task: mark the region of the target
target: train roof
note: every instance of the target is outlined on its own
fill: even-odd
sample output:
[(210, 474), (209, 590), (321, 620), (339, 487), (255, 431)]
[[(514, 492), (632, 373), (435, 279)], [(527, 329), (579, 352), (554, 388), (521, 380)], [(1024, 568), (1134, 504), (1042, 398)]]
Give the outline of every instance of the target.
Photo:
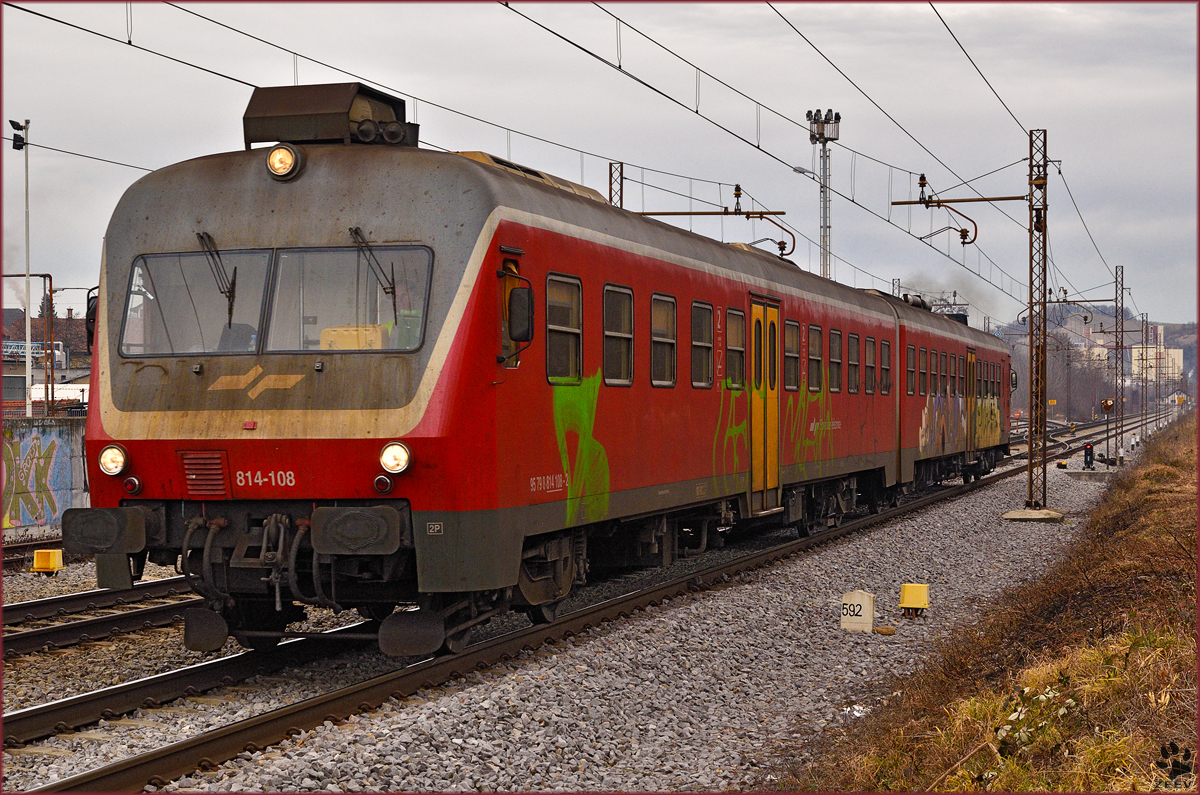
[[(136, 233), (119, 254), (127, 262), (141, 252), (193, 250), (196, 229), (221, 226), (220, 247), (258, 247), (265, 238), (279, 246), (324, 245), (346, 234), (343, 221), (348, 213), (363, 218), (362, 227), (377, 240), (422, 240), (432, 245), (442, 261), (466, 262), (476, 235), (498, 209), (525, 223), (540, 224), (687, 267), (738, 279), (764, 294), (790, 294), (879, 317), (896, 317), (904, 324), (963, 339), (967, 344), (1007, 351), (1010, 347), (998, 338), (874, 290), (857, 289), (805, 272), (789, 260), (738, 244), (724, 243), (609, 204), (596, 191), (543, 172), (478, 152), (443, 152), (409, 146), (309, 143), (306, 172), (284, 186), (269, 177), (264, 166), (267, 148), (205, 156), (165, 167), (138, 180), (121, 199), (109, 229), (122, 225)], [(293, 218), (277, 203), (281, 190), (292, 196)], [(443, 228), (433, 220), (450, 216), (457, 222)], [(337, 206), (341, 212), (323, 212), (325, 206)], [(416, 236), (417, 222), (428, 238)], [(143, 216), (157, 223), (142, 224)]]
[[(952, 319), (875, 290), (853, 288), (802, 270), (790, 260), (739, 244), (724, 243), (609, 204), (597, 193), (556, 177), (505, 161), (493, 167), (488, 167), (488, 157), (475, 153), (465, 153), (471, 160), (481, 164), (479, 177), (491, 185), (497, 203), (526, 209), (616, 238), (630, 240), (675, 256), (702, 263), (744, 279), (768, 290), (772, 287), (871, 313), (897, 316), (903, 324), (962, 339), (969, 344), (1008, 352), (1011, 347), (1001, 339)], [(558, 187), (555, 181), (571, 187)]]

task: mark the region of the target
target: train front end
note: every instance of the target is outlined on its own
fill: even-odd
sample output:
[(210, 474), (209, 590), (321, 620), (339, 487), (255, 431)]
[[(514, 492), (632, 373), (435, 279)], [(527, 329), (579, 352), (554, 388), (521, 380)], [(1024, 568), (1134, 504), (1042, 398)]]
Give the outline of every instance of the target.
[[(195, 650), (216, 650), (232, 635), (251, 648), (276, 644), (309, 605), (357, 611), (388, 626), (393, 653), (424, 653), (442, 644), (445, 625), (433, 621), (455, 597), (421, 592), (413, 514), (452, 507), (454, 489), (445, 450), (457, 326), (466, 298), (464, 270), (482, 224), (443, 178), (438, 154), (416, 149), (416, 125), (405, 123), (403, 102), (355, 84), (256, 90), (245, 117), (246, 150), (187, 161), (151, 173), (126, 191), (107, 230), (97, 315), (86, 455), (92, 508), (66, 511), (63, 544), (70, 553), (95, 555), (100, 587), (129, 588), (147, 562), (176, 567), (207, 602), (186, 616), (185, 645)], [(423, 608), (397, 621), (396, 605)]]

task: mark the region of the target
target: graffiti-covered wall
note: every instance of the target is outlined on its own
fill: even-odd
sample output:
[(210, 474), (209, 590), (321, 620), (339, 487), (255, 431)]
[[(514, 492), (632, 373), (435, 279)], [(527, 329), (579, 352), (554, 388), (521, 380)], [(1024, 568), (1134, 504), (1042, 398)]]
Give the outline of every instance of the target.
[(88, 506), (82, 453), (85, 418), (5, 418), (3, 429), (3, 456), (4, 478), (3, 507), (3, 541), (8, 543), (58, 535), (61, 531), (61, 514), (68, 508)]

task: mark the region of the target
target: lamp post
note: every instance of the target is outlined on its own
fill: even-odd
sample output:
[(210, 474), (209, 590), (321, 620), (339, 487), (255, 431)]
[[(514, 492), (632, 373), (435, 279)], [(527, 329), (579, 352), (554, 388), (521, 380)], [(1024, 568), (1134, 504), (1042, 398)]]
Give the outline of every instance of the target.
[(827, 279), (831, 278), (830, 257), (830, 218), (829, 195), (829, 159), (827, 142), (838, 140), (840, 131), (840, 113), (836, 113), (831, 109), (826, 110), (823, 117), (821, 109), (806, 112), (810, 133), (810, 144), (821, 143), (820, 166), (820, 220), (821, 276)]
[(32, 363), (31, 318), (30, 265), (29, 231), (30, 227), (29, 216), (29, 159), (28, 138), (30, 121), (26, 119), (23, 126), (13, 119), (8, 122), (14, 131), (13, 140), (13, 149), (19, 151), (24, 150), (25, 194), (25, 375), (26, 417), (32, 417)]

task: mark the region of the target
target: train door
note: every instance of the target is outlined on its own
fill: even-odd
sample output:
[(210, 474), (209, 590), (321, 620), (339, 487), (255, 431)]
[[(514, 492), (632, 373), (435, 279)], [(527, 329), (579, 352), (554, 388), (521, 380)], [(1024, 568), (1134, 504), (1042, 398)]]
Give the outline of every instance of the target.
[(976, 404), (977, 400), (976, 389), (976, 350), (968, 347), (967, 351), (966, 398), (967, 443), (966, 457), (968, 461), (974, 461), (976, 457), (977, 442), (976, 437)]
[(756, 516), (781, 510), (779, 479), (779, 306), (753, 300), (751, 316), (751, 412), (751, 513)]

